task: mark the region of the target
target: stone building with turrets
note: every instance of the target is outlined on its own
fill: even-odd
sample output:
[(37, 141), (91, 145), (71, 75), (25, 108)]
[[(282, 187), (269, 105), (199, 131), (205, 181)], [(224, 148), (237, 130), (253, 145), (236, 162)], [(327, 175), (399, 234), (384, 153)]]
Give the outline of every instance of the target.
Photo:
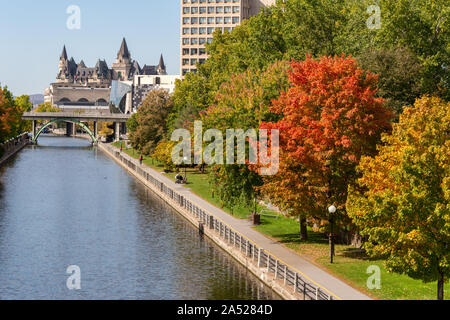
[(89, 107), (99, 109), (108, 109), (111, 102), (111, 90), (112, 86), (117, 87), (117, 81), (121, 84), (128, 85), (131, 89), (136, 76), (163, 76), (167, 75), (166, 68), (162, 54), (158, 65), (145, 65), (141, 68), (138, 62), (132, 59), (125, 38), (124, 38), (117, 54), (116, 62), (112, 64), (112, 68), (109, 68), (106, 61), (99, 59), (94, 67), (87, 67), (82, 59), (79, 63), (75, 62), (74, 58), (68, 58), (66, 47), (64, 46), (58, 65), (58, 73), (56, 78), (56, 82), (51, 84), (45, 91), (45, 100), (63, 109), (76, 109)]

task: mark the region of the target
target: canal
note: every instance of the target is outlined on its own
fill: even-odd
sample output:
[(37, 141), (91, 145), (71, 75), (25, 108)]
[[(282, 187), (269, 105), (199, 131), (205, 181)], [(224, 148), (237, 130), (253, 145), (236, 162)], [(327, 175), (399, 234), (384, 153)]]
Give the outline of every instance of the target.
[[(0, 169), (0, 299), (162, 299), (175, 300), (239, 299), (250, 300), (278, 299), (277, 295), (211, 241), (200, 238), (198, 231), (183, 218), (128, 174), (112, 160), (85, 140), (73, 138), (42, 136), (39, 140), (39, 145), (27, 147)], [(70, 275), (65, 272), (70, 265), (77, 265), (81, 271), (81, 290), (69, 290), (65, 284)]]

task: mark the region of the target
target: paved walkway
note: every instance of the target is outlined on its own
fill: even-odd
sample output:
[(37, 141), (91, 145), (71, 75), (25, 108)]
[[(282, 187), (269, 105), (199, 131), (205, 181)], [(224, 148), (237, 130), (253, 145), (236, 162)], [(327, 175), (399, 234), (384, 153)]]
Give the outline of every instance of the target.
[[(189, 190), (189, 189), (174, 183), (175, 182), (161, 173), (144, 165), (140, 167), (143, 168), (156, 178), (163, 182), (169, 187), (181, 194), (189, 200), (206, 211), (230, 226), (264, 249), (272, 255), (285, 262), (285, 263), (298, 271), (311, 281), (319, 285), (338, 298), (344, 300), (371, 300), (368, 296), (353, 288), (337, 278), (331, 275), (299, 255), (288, 249), (280, 243), (270, 239), (254, 229), (250, 221), (236, 218), (201, 198)], [(108, 149), (117, 151), (117, 149), (108, 145)]]

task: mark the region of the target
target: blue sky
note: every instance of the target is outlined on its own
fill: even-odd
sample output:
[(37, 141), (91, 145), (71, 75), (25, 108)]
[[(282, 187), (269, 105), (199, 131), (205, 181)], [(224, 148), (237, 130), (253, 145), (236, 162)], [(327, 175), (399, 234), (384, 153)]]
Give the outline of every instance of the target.
[[(0, 81), (2, 86), (7, 85), (14, 95), (42, 93), (56, 77), (59, 58), (64, 44), (66, 45), (68, 56), (73, 56), (76, 62), (83, 59), (87, 66), (93, 67), (98, 58), (105, 59), (110, 68), (115, 59), (123, 37), (125, 37), (133, 59), (137, 60), (142, 67), (144, 64), (157, 65), (161, 52), (164, 56), (169, 74), (179, 74), (179, 66), (180, 0), (174, 0), (41, 0), (16, 0), (14, 1), (2, 1), (0, 13)], [(78, 5), (81, 10), (81, 30), (69, 30), (66, 23), (70, 15), (65, 12), (70, 5)]]

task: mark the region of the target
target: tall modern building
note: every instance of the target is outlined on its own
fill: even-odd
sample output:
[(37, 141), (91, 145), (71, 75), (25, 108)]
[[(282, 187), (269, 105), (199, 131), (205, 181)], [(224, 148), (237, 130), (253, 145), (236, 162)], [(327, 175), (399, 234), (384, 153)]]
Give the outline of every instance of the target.
[(181, 0), (181, 55), (180, 74), (184, 75), (189, 72), (196, 72), (197, 68), (196, 65), (204, 63), (207, 57), (204, 44), (212, 42), (212, 36), (215, 30), (219, 29), (223, 32), (226, 30), (230, 31), (235, 27), (240, 24), (242, 20), (247, 19), (251, 16), (257, 14), (263, 7), (275, 4), (276, 0)]

